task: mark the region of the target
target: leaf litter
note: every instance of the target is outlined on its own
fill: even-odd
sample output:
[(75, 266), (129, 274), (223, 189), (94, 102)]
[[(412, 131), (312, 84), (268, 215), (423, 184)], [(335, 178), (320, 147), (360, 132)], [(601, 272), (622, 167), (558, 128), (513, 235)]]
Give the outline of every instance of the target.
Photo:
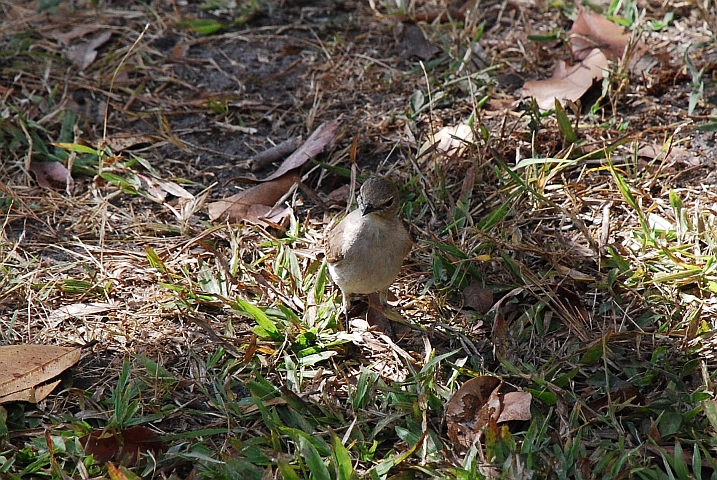
[[(604, 443), (577, 442), (570, 434), (577, 431), (612, 439), (627, 424), (641, 435), (653, 417), (662, 442), (675, 449), (674, 430), (669, 430), (684, 409), (705, 408), (691, 401), (706, 393), (684, 357), (704, 359), (706, 369), (715, 364), (705, 337), (714, 322), (714, 306), (701, 287), (713, 281), (709, 267), (699, 264), (709, 251), (705, 230), (688, 227), (712, 223), (714, 153), (707, 140), (686, 123), (681, 106), (689, 81), (675, 72), (648, 78), (662, 94), (640, 103), (647, 84), (630, 84), (631, 94), (593, 119), (568, 113), (579, 143), (614, 146), (610, 159), (591, 157), (574, 162), (554, 117), (514, 109), (480, 110), (471, 99), (517, 100), (512, 73), (537, 75), (536, 59), (513, 47), (528, 44), (522, 18), (549, 30), (561, 22), (539, 9), (492, 3), (459, 11), (419, 3), (411, 14), (430, 43), (442, 49), (422, 68), (413, 55), (403, 59), (385, 7), (327, 6), (301, 10), (286, 3), (275, 17), (254, 16), (247, 26), (200, 37), (162, 21), (128, 57), (122, 88), (106, 91), (116, 65), (96, 60), (85, 69), (84, 77), (29, 62), (4, 92), (4, 99), (30, 120), (45, 122), (27, 135), (1, 130), (23, 148), (9, 151), (0, 187), (9, 204), (3, 230), (3, 266), (13, 275), (11, 284), (1, 279), (0, 318), (14, 342), (92, 344), (78, 366), (77, 387), (85, 391), (91, 408), (81, 408), (101, 429), (113, 402), (123, 358), (130, 363), (146, 416), (133, 417), (168, 432), (206, 432), (201, 442), (181, 443), (218, 458), (241, 459), (250, 479), (280, 467), (294, 473), (301, 461), (290, 455), (299, 438), (273, 419), (297, 421), (307, 436), (301, 450), (328, 459), (329, 430), (345, 437), (330, 447), (360, 474), (397, 474), (403, 468), (445, 473), (470, 457), (440, 456), (452, 443), (440, 421), (446, 402), (477, 373), (489, 373), (533, 396), (530, 403), (517, 402), (548, 433), (541, 439), (554, 445), (582, 445), (581, 464), (598, 469)], [(63, 111), (51, 102), (35, 103), (21, 92), (47, 92), (43, 82), (67, 80), (66, 100), (78, 103), (81, 122), (63, 131), (78, 134), (87, 145), (101, 138), (103, 102), (109, 101), (108, 138), (120, 133), (149, 136), (122, 150), (122, 156), (140, 155), (158, 171), (156, 177), (127, 164), (112, 173), (160, 190), (156, 178), (179, 184), (183, 177), (198, 183), (180, 184), (194, 197), (214, 182), (212, 199), (227, 198), (228, 179), (248, 176), (243, 167), (259, 151), (344, 114), (347, 127), (316, 157), (319, 166), (298, 170), (302, 157), (288, 171), (327, 199), (331, 191), (346, 201), (344, 187), (352, 173), (360, 177), (384, 173), (401, 182), (403, 213), (412, 222), (419, 244), (393, 288), (399, 309), (413, 327), (395, 342), (362, 326), (360, 340), (338, 336), (330, 325), (335, 293), (321, 275), (321, 232), (330, 218), (307, 194), (286, 195), (297, 181), (278, 176), (262, 204), (250, 198), (243, 206), (286, 208), (286, 233), (246, 224), (208, 227), (200, 210), (192, 210), (181, 229), (167, 197), (157, 203), (94, 176), (72, 173), (82, 193), (73, 197), (41, 190), (22, 179), (27, 150), (38, 151), (43, 144), (77, 141), (61, 138)], [(496, 425), (501, 393), (491, 389), (486, 423), (462, 415), (469, 432), (483, 431), (481, 471), (535, 474), (510, 463), (525, 454), (500, 445), (525, 445), (521, 431)], [(698, 160), (693, 171), (656, 156), (649, 170), (630, 162), (636, 156), (632, 145), (662, 145), (674, 133)], [(449, 147), (415, 159), (419, 140), (453, 125), (471, 125), (470, 143), (449, 132)], [(108, 301), (121, 307), (110, 311), (66, 317), (50, 328), (47, 322), (60, 307)], [(118, 9), (128, 29), (112, 38), (128, 50), (145, 23), (144, 12)], [(642, 216), (632, 206), (644, 207), (680, 231), (643, 239)], [(476, 63), (463, 63), (478, 44), (501, 67), (489, 84)], [(243, 361), (214, 367), (220, 345), (248, 346)], [(262, 317), (276, 337), (256, 337), (256, 318), (238, 309), (240, 298), (266, 314)], [(495, 293), (475, 303), (476, 311), (462, 311), (461, 294), (469, 285)], [(187, 475), (213, 475), (212, 462), (196, 461), (172, 464)], [(627, 382), (644, 396), (639, 412), (611, 402), (611, 395), (625, 404), (633, 397), (631, 388), (611, 388)], [(685, 45), (701, 31), (668, 27), (674, 45)], [(62, 392), (47, 397), (57, 411), (80, 404)], [(273, 454), (284, 449), (277, 464), (254, 457), (249, 442)], [(595, 408), (600, 420), (578, 427), (583, 404)], [(683, 330), (700, 346), (694, 354), (674, 340)], [(597, 253), (588, 246), (577, 225), (603, 240)], [(516, 170), (502, 169), (500, 158), (533, 159)], [(343, 26), (323, 20), (338, 19), (344, 7), (360, 20)], [(631, 435), (620, 440), (643, 461), (640, 441)], [(532, 468), (546, 472), (561, 465), (534, 457)], [(422, 89), (424, 110), (413, 110), (407, 98)], [(680, 398), (677, 411), (659, 401), (665, 391)], [(199, 19), (205, 14), (191, 6), (179, 6), (182, 16)], [(171, 370), (177, 384), (164, 385), (159, 366)], [(376, 449), (359, 461), (359, 449), (375, 440)], [(174, 10), (157, 7), (160, 17), (179, 21)], [(77, 25), (87, 21), (84, 11), (66, 13)], [(23, 10), (4, 1), (2, 8), (13, 14), (13, 22)], [(163, 401), (173, 414), (152, 416)], [(214, 337), (189, 317), (201, 315)], [(39, 44), (49, 54), (62, 54), (57, 45)], [(11, 108), (2, 113), (15, 126), (19, 120)], [(673, 249), (674, 235), (693, 243)], [(708, 433), (699, 409), (692, 419)], [(18, 449), (32, 437), (12, 437)], [(667, 45), (676, 69), (681, 57)], [(638, 468), (663, 468), (663, 459)], [(233, 424), (252, 425), (251, 436)], [(709, 50), (694, 57), (700, 67)], [(213, 422), (221, 423), (221, 433), (211, 433)], [(463, 65), (458, 79), (451, 65)], [(277, 439), (270, 449), (261, 438)], [(709, 115), (709, 103), (696, 111)]]
[[(561, 59), (557, 60), (551, 78), (544, 80), (528, 81), (523, 85), (523, 96), (535, 98), (540, 108), (546, 110), (553, 109), (555, 100), (576, 102), (597, 82), (607, 76), (611, 61), (616, 62), (622, 58), (630, 41), (630, 35), (622, 28), (601, 15), (587, 11), (585, 8), (581, 8), (571, 28), (568, 36), (571, 53), (579, 62), (571, 66)], [(632, 62), (639, 61), (644, 48), (638, 42)]]

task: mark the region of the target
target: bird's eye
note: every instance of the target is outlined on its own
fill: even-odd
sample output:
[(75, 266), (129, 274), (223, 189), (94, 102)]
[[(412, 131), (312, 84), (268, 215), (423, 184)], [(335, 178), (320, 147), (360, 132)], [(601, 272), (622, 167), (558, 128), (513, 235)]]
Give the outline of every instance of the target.
[(395, 197), (391, 197), (391, 198), (381, 204), (380, 207), (382, 209), (388, 208), (389, 207), (394, 203)]

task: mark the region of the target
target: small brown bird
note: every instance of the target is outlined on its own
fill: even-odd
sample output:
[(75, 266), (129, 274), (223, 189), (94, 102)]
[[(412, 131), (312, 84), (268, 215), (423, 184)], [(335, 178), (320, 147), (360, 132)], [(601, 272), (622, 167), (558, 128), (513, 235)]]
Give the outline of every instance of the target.
[(346, 317), (346, 329), (348, 330), (348, 314), (351, 294), (368, 294), (379, 292), (381, 304), (385, 306), (389, 287), (399, 274), (403, 261), (412, 248), (412, 239), (397, 215), (399, 204), (398, 188), (387, 178), (373, 177), (366, 180), (362, 186), (358, 198), (358, 208), (347, 215), (343, 220), (328, 231), (325, 237), (325, 249), (329, 272), (333, 280), (342, 291), (344, 312)]

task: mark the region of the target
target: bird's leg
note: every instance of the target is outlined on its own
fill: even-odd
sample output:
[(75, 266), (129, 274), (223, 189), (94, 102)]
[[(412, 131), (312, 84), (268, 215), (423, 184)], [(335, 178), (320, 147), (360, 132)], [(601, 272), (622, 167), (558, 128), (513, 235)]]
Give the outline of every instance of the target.
[(391, 311), (386, 306), (387, 296), (385, 292), (376, 292), (368, 295), (369, 308), (367, 314), (367, 321), (371, 326), (376, 327), (380, 331), (388, 335), (392, 340), (397, 341), (397, 337), (391, 321), (389, 321), (389, 318), (386, 314)]
[(342, 300), (344, 316), (344, 323), (343, 327), (346, 332), (350, 332), (349, 312), (351, 300), (351, 294), (342, 292)]
[(388, 289), (379, 292), (379, 301), (381, 310), (384, 316), (391, 321), (399, 323), (406, 324), (406, 320), (398, 313), (392, 309), (388, 305)]
[(379, 292), (379, 300), (381, 305), (384, 309), (387, 307), (388, 289), (386, 289)]

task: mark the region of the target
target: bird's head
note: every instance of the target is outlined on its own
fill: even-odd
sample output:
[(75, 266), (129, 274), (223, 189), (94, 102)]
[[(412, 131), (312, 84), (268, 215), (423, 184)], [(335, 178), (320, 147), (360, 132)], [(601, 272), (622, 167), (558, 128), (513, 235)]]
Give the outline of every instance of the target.
[(398, 190), (395, 184), (391, 181), (387, 179), (379, 177), (371, 177), (365, 181), (361, 187), (358, 199), (359, 208), (364, 216), (370, 213), (375, 213), (384, 216), (390, 216), (396, 214), (399, 205)]

